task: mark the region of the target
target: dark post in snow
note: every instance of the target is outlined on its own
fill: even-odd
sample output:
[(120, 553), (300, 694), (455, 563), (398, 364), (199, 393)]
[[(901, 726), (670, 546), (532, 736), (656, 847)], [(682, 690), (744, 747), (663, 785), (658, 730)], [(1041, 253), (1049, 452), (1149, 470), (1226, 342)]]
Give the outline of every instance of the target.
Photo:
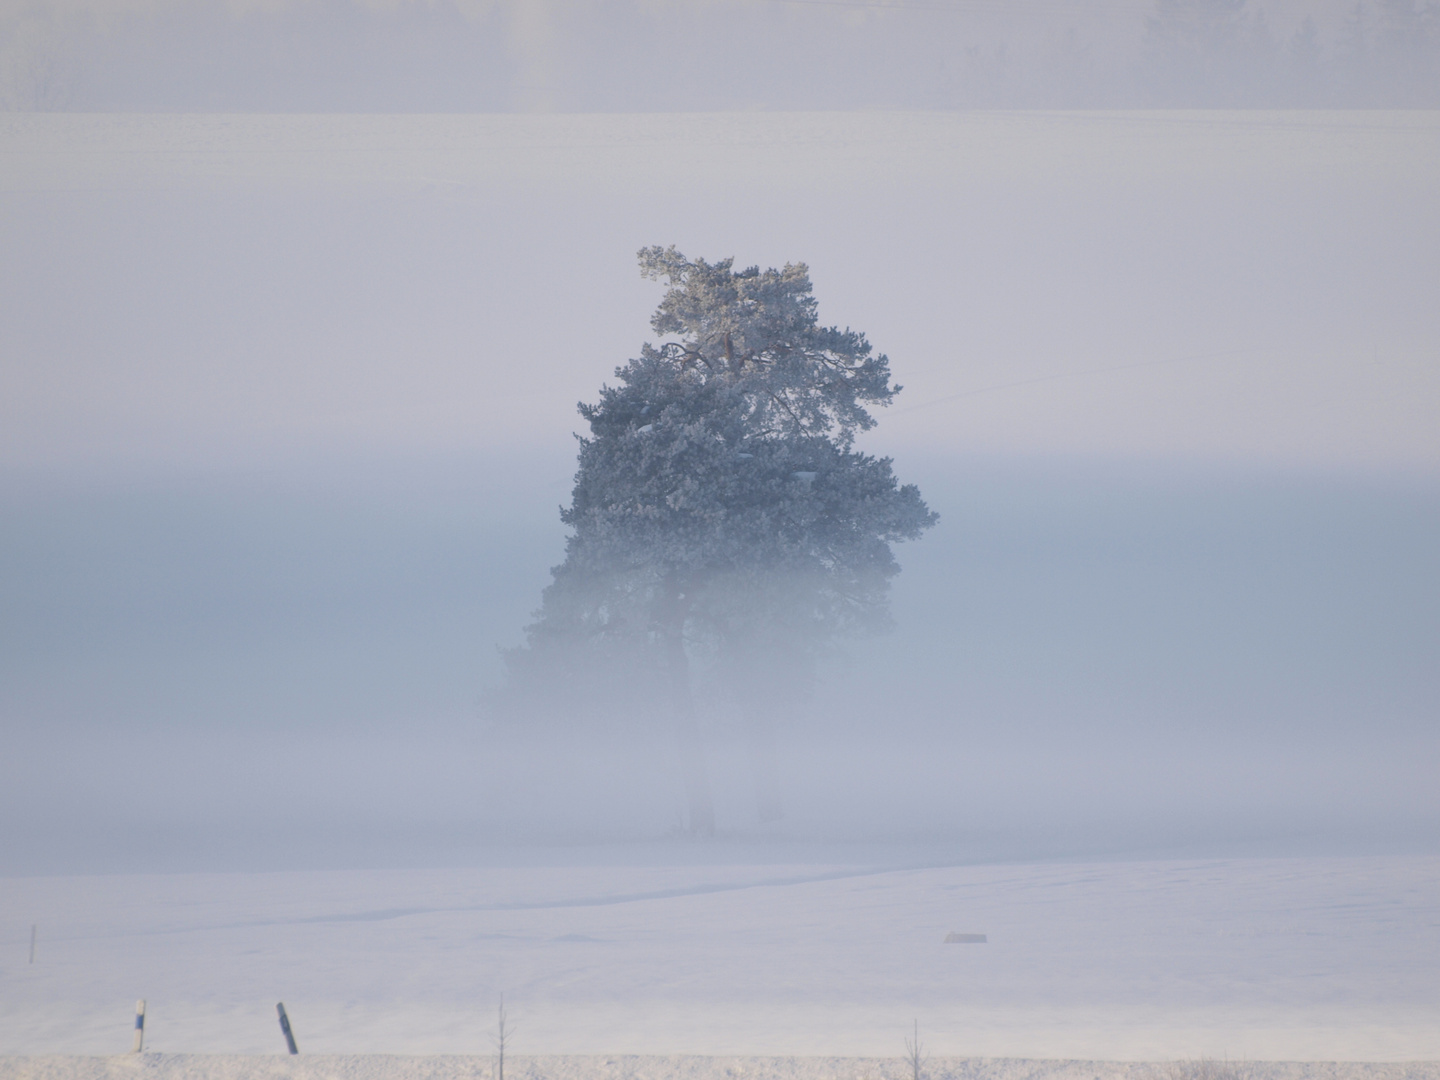
[(500, 999), (496, 1045), (498, 1053), (497, 1060), (497, 1080), (504, 1080), (504, 1068), (506, 1044), (511, 1032), (507, 1025), (507, 1017), (504, 1002), (504, 997), (502, 992)]
[(281, 1028), (286, 1040), (288, 1051), (292, 1056), (298, 1054), (298, 1050), (289, 1019), (282, 1001), (276, 1005)]
[(925, 1061), (923, 1047), (918, 1037), (918, 1018), (913, 1023), (913, 1037), (907, 1037), (905, 1041), (906, 1049), (906, 1062), (910, 1067), (912, 1080), (923, 1080), (923, 1068)]
[(132, 1052), (138, 1053), (142, 1051), (143, 1046), (146, 1003), (144, 999), (137, 1000)]

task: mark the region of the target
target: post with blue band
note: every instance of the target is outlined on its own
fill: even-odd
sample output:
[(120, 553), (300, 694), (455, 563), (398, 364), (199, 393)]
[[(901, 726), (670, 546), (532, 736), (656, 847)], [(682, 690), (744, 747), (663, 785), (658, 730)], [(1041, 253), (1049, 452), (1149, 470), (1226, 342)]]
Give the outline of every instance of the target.
[(134, 1039), (132, 1052), (141, 1053), (143, 1045), (146, 1002), (143, 998), (137, 1001), (134, 1029)]

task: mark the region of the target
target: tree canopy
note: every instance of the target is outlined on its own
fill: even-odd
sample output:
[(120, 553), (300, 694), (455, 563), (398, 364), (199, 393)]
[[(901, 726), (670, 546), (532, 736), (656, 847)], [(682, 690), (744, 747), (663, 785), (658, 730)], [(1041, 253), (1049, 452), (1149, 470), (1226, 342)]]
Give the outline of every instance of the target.
[(887, 626), (889, 584), (899, 569), (890, 544), (916, 538), (937, 520), (913, 485), (899, 485), (889, 461), (854, 450), (855, 435), (876, 425), (870, 410), (894, 399), (888, 360), (858, 332), (820, 325), (806, 265), (734, 270), (732, 261), (690, 260), (672, 248), (650, 247), (638, 253), (643, 274), (668, 286), (651, 325), (661, 340), (615, 371), (616, 384), (601, 387), (598, 402), (578, 406), (591, 434), (581, 439), (572, 502), (560, 515), (572, 532), (523, 647), (507, 655), (513, 690), (530, 690), (533, 706), (591, 718), (641, 700), (668, 714), (681, 738), (694, 831), (713, 830), (691, 718), (690, 667), (697, 656), (720, 671), (748, 711), (759, 719), (806, 690), (817, 658), (838, 636)]

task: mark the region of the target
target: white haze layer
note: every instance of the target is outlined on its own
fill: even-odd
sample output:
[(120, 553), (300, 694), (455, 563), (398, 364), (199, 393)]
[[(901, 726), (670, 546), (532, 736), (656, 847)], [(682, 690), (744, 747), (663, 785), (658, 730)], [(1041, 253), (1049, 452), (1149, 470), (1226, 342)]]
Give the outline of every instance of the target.
[(1440, 471), (1439, 379), (1429, 357), (1437, 336), (1434, 184), (1440, 173), (1440, 112), (1385, 113), (1037, 113), (571, 116), (17, 116), (0, 117), (6, 245), (2, 461), (14, 466), (154, 464), (186, 468), (308, 454), (488, 452), (505, 472), (540, 462), (563, 478), (573, 460), (574, 407), (643, 342), (659, 287), (638, 280), (633, 253), (644, 242), (674, 243), (689, 254), (774, 265), (809, 262), (824, 320), (865, 329), (907, 388), (872, 441), (878, 451), (1181, 458), (1261, 467)]

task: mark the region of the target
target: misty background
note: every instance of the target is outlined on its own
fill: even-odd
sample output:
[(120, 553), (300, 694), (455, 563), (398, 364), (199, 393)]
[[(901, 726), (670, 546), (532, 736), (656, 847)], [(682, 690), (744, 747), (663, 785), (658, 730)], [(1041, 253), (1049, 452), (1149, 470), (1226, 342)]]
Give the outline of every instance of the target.
[(14, 110), (286, 112), (686, 112), (690, 111), (1011, 108), (1433, 108), (1440, 104), (1440, 19), (1433, 4), (1419, 0), (633, 0), (615, 3), (540, 0), (161, 0), (6, 0), (0, 7), (0, 105)]
[[(1109, 854), (1432, 851), (1440, 812), (1434, 781), (1440, 634), (1440, 386), (1435, 367), (1440, 129), (1433, 113), (899, 114), (583, 117), (5, 116), (0, 272), (0, 719), (5, 741), (0, 872), (468, 865), (493, 859), (588, 859), (616, 844), (669, 844), (670, 857), (703, 859), (743, 844), (750, 859), (793, 860), (814, 844), (848, 845), (865, 858), (944, 861)], [(810, 263), (822, 320), (865, 330), (906, 388), (862, 446), (891, 457), (942, 518), (924, 540), (900, 547), (892, 635), (856, 641), (779, 735), (787, 818), (761, 828), (745, 742), (720, 714), (701, 716), (722, 837), (710, 848), (680, 839), (680, 789), (668, 743), (496, 727), (483, 702), (561, 555), (581, 401), (644, 342), (659, 287), (638, 278), (634, 250), (655, 241), (710, 258)]]

